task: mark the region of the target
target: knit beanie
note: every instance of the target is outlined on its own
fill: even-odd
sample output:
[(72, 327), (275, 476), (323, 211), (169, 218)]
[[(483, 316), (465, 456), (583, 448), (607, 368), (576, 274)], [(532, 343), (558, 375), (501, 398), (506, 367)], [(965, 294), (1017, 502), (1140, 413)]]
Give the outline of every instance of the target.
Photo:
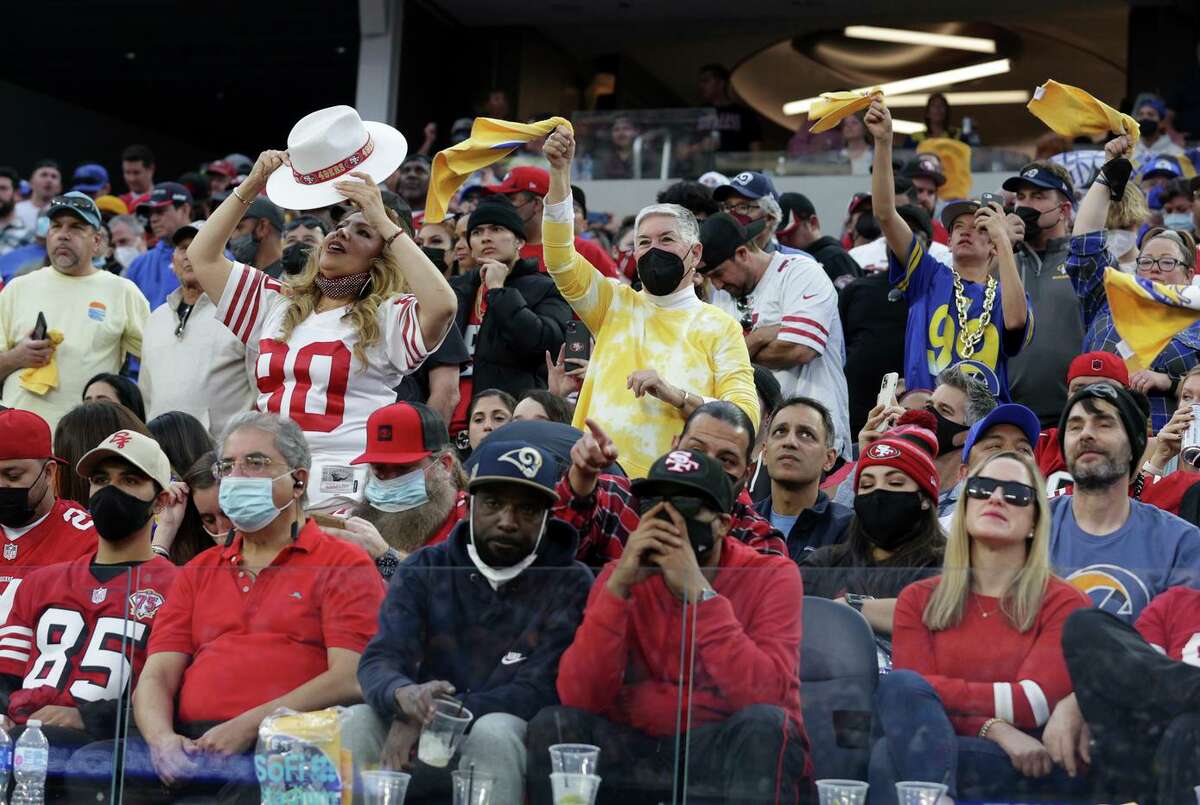
[(1131, 477), (1136, 477), (1148, 441), (1147, 424), (1150, 414), (1149, 402), (1145, 395), (1110, 383), (1104, 382), (1087, 386), (1071, 396), (1063, 410), (1058, 425), (1058, 443), (1062, 454), (1066, 457), (1065, 438), (1067, 421), (1072, 410), (1081, 400), (1094, 399), (1109, 403), (1115, 407), (1131, 448), (1131, 455), (1129, 472)]
[(469, 236), (473, 230), (482, 225), (489, 224), (507, 229), (522, 240), (526, 240), (523, 222), (516, 210), (510, 203), (489, 200), (479, 204), (469, 217), (467, 231)]
[(919, 488), (935, 500), (938, 496), (940, 483), (939, 475), (930, 452), (930, 445), (936, 453), (936, 438), (932, 433), (920, 440), (926, 443), (922, 446), (906, 437), (922, 429), (909, 425), (907, 432), (900, 436), (888, 436), (873, 443), (864, 450), (855, 468), (855, 489), (858, 488), (860, 476), (865, 468), (873, 466), (884, 466), (901, 471), (915, 482)]

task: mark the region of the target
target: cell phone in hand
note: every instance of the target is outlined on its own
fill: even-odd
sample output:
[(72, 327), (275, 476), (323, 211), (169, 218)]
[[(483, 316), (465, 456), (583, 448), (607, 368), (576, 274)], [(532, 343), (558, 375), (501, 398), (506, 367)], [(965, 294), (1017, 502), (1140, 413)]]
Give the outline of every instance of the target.
[(876, 405), (885, 407), (896, 405), (896, 390), (898, 383), (898, 372), (889, 372), (884, 375), (881, 384), (880, 390), (877, 397)]
[(1004, 207), (1004, 201), (1003, 197), (997, 194), (988, 192), (981, 195), (981, 202), (983, 206), (988, 207), (995, 202), (1003, 211)]
[(564, 342), (564, 363), (569, 360), (590, 360), (591, 348), (591, 335), (585, 325), (578, 321), (572, 321), (567, 324)]
[(41, 341), (46, 339), (48, 331), (47, 323), (43, 313), (39, 311), (36, 321), (35, 326), (31, 335), (31, 340)]

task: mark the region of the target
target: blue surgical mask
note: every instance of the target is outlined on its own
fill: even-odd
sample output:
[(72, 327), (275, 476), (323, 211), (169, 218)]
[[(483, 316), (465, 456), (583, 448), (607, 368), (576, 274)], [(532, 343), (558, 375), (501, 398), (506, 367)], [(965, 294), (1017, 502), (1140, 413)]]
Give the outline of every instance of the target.
[(373, 507), (384, 512), (394, 513), (412, 510), (428, 501), (425, 472), (422, 467), (405, 474), (388, 480), (381, 480), (372, 473), (368, 478), (365, 491), (366, 498)]
[(1178, 231), (1193, 232), (1195, 228), (1194, 218), (1191, 212), (1171, 212), (1164, 214), (1163, 219), (1164, 226), (1169, 229)]
[(220, 482), (218, 499), (220, 507), (236, 529), (244, 533), (251, 533), (259, 531), (271, 523), (279, 513), (288, 507), (276, 507), (273, 498), (273, 481), (291, 473), (285, 473), (275, 478), (249, 477), (225, 477)]

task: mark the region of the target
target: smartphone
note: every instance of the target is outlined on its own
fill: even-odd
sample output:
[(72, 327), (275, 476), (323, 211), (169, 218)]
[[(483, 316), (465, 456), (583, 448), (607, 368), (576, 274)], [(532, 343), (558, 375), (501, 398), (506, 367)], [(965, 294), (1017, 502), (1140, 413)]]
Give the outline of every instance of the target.
[(889, 372), (884, 375), (877, 398), (876, 406), (891, 406), (896, 405), (896, 391), (899, 377), (897, 372)]
[(997, 194), (988, 192), (981, 195), (981, 202), (982, 206), (988, 207), (993, 203), (997, 204), (1003, 211), (1004, 207), (1004, 201), (1003, 197)]
[(35, 326), (31, 335), (31, 339), (39, 341), (46, 339), (48, 330), (47, 323), (43, 313), (39, 311), (36, 321)]
[(578, 321), (572, 321), (567, 324), (564, 342), (565, 347), (564, 354), (564, 361), (573, 359), (582, 360), (590, 360), (591, 346), (591, 336), (585, 325)]
[(319, 526), (335, 528), (344, 530), (346, 527), (346, 519), (344, 518), (314, 512), (309, 515)]

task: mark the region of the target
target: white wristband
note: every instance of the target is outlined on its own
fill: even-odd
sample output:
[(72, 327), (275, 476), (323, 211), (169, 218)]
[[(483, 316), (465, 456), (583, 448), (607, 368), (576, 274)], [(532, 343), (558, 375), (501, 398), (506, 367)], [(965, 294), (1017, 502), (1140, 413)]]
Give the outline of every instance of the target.
[(1165, 474), (1165, 470), (1156, 466), (1148, 460), (1143, 464), (1142, 470), (1152, 475), (1160, 477)]

